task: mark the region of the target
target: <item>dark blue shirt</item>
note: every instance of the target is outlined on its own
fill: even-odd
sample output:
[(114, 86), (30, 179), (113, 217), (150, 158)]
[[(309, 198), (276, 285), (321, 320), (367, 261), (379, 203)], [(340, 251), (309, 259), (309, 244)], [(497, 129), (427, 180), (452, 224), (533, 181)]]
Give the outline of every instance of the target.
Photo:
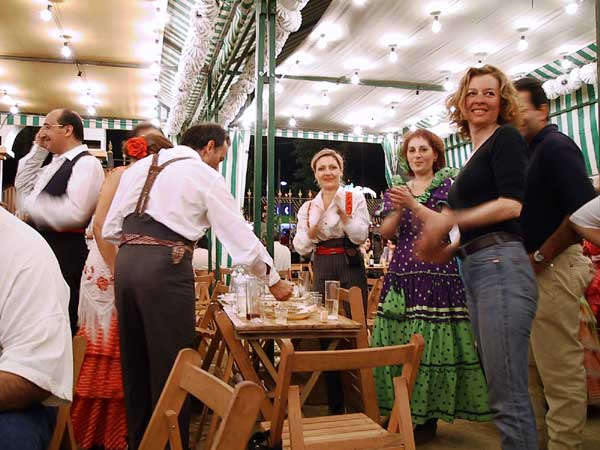
[(585, 164), (581, 151), (572, 139), (559, 131), (557, 125), (551, 124), (543, 128), (530, 143), (528, 151), (528, 165), (526, 175), (526, 186), (522, 212), (520, 219), (525, 241), (526, 250), (530, 253), (540, 248), (560, 225), (566, 216), (571, 214), (590, 200), (595, 197), (595, 191), (586, 171)]

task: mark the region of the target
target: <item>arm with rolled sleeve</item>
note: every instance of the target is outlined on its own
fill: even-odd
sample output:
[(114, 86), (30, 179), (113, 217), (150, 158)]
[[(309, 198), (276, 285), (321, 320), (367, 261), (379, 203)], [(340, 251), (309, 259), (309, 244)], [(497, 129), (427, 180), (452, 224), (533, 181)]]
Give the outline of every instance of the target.
[(25, 196), (31, 193), (38, 178), (44, 169), (42, 165), (49, 153), (46, 149), (34, 144), (29, 154), (25, 155), (19, 162), (17, 172), (15, 179), (15, 187), (20, 196)]
[(297, 227), (295, 236), (293, 240), (293, 244), (296, 251), (301, 255), (308, 255), (315, 249), (317, 241), (316, 239), (310, 239), (308, 235), (308, 225), (307, 221), (309, 200), (301, 206), (297, 216)]
[(280, 276), (274, 267), (274, 263), (267, 251), (254, 234), (247, 226), (239, 210), (236, 202), (226, 187), (223, 179), (219, 176), (208, 190), (203, 193), (204, 200), (207, 210), (207, 217), (218, 239), (222, 242), (235, 263), (247, 265), (254, 275), (265, 279), (269, 287), (280, 281)]
[(75, 165), (67, 186), (66, 194), (58, 197), (51, 196), (43, 192), (33, 192), (25, 202), (25, 209), (37, 225), (48, 226), (55, 230), (60, 231), (71, 228), (78, 228), (87, 226), (97, 202), (101, 186), (104, 180), (104, 173), (101, 165), (96, 158), (87, 156), (80, 159)]
[(355, 244), (360, 245), (365, 242), (368, 236), (370, 218), (365, 197), (362, 193), (357, 192), (353, 192), (353, 211), (347, 222), (342, 226), (347, 237)]

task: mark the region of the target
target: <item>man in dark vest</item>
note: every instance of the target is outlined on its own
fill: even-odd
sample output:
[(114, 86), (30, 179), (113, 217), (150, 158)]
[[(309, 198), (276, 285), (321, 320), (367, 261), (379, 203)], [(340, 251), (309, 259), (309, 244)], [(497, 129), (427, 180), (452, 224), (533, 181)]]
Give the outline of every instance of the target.
[[(72, 333), (76, 332), (80, 280), (88, 249), (85, 242), (85, 230), (95, 209), (100, 189), (104, 179), (103, 169), (99, 161), (88, 152), (87, 146), (83, 144), (83, 123), (78, 113), (65, 109), (57, 109), (48, 113), (38, 135), (33, 150), (34, 154), (23, 164), (16, 176), (15, 185), (23, 196), (23, 211), (29, 223), (40, 232), (54, 252), (59, 262), (62, 274), (70, 289), (69, 315)], [(42, 166), (49, 152), (53, 155), (50, 164)]]

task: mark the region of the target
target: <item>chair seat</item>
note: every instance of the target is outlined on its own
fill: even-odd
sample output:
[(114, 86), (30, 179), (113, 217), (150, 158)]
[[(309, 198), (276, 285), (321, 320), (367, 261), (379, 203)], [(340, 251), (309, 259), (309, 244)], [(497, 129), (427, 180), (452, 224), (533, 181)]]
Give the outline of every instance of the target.
[[(305, 450), (331, 450), (404, 449), (404, 443), (401, 435), (389, 432), (374, 422), (367, 415), (360, 413), (342, 415), (307, 418), (302, 419)], [(282, 436), (283, 449), (291, 449), (288, 420), (285, 420)]]

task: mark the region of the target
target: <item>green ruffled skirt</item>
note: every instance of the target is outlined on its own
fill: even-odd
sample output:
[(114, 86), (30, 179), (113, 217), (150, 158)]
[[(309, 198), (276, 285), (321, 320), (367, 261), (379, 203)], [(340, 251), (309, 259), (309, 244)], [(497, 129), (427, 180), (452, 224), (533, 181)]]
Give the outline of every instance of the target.
[[(405, 300), (403, 293), (390, 289), (379, 311), (375, 321), (371, 346), (377, 347), (406, 344), (414, 333), (420, 333), (426, 342), (417, 378), (411, 398), (411, 411), (414, 424), (424, 424), (427, 420), (435, 418), (450, 422), (457, 418), (475, 421), (489, 421), (493, 417), (488, 405), (487, 386), (475, 347), (470, 322), (464, 319), (432, 320), (421, 314), (406, 314)], [(401, 374), (402, 366), (378, 367), (374, 371), (378, 399), (382, 415), (390, 415), (394, 400), (393, 378)]]

